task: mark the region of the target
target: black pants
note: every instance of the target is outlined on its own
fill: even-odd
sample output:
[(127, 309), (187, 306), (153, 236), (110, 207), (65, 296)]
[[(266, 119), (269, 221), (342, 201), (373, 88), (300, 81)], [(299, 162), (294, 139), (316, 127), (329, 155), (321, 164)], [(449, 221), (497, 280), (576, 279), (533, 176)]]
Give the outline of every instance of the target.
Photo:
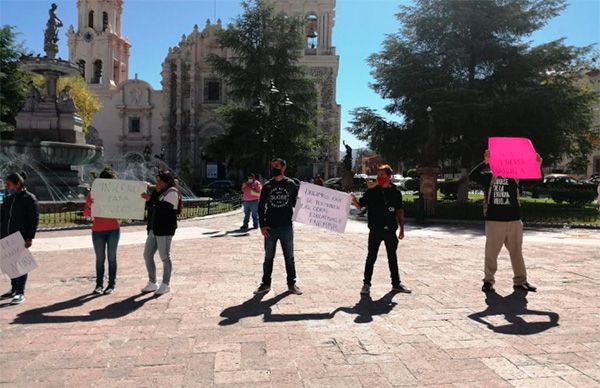
[(19, 277), (12, 279), (11, 280), (12, 291), (16, 294), (24, 294), (25, 287), (27, 279), (28, 274), (26, 274)]
[(398, 238), (395, 230), (378, 230), (372, 229), (369, 234), (368, 247), (368, 255), (366, 261), (364, 275), (364, 284), (370, 286), (373, 273), (374, 265), (377, 259), (378, 252), (382, 241), (385, 243), (387, 254), (392, 286), (394, 287), (400, 285), (400, 280), (397, 257), (396, 251), (398, 246)]

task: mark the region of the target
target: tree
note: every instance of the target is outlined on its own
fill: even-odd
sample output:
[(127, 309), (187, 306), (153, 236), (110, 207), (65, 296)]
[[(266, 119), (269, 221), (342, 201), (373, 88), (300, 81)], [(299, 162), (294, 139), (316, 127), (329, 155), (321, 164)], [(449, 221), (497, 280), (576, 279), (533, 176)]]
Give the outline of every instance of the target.
[(565, 154), (571, 158), (573, 167), (580, 165), (590, 152), (592, 105), (597, 97), (590, 89), (579, 88), (577, 81), (589, 63), (590, 47), (565, 46), (563, 39), (536, 46), (525, 40), (565, 8), (564, 0), (514, 0), (510, 1), (492, 0), (465, 1), (453, 0), (417, 0), (415, 5), (402, 7), (397, 17), (401, 25), (400, 31), (385, 39), (382, 52), (372, 55), (369, 59), (375, 81), (371, 87), (384, 98), (391, 100), (385, 110), (402, 118), (401, 122), (386, 121), (375, 111), (363, 107), (354, 110), (350, 131), (362, 139), (368, 140), (370, 148), (385, 156), (401, 158), (407, 163), (418, 164), (428, 138), (429, 119), (427, 107), (431, 107), (431, 118), (435, 127), (440, 160), (458, 160), (465, 169), (480, 161), (489, 136), (521, 136), (530, 138), (547, 163), (562, 159)]
[[(218, 33), (217, 41), (224, 50), (233, 53), (230, 58), (212, 53), (207, 59), (213, 69), (228, 85), (230, 102), (219, 110), (219, 114), (228, 125), (225, 135), (215, 139), (210, 149), (211, 153), (230, 156), (232, 166), (253, 171), (263, 171), (268, 158), (278, 155), (288, 160), (293, 169), (315, 158), (317, 150), (326, 140), (326, 136), (317, 130), (317, 97), (314, 82), (298, 63), (304, 45), (303, 36), (303, 20), (277, 14), (264, 2), (255, 0), (242, 2), (243, 13), (227, 28)], [(260, 112), (253, 108), (259, 97), (267, 109)], [(286, 93), (293, 105), (283, 105)], [(271, 82), (280, 92), (271, 93)]]
[(0, 28), (0, 132), (7, 131), (13, 131), (16, 124), (15, 118), (24, 103), (28, 88), (27, 87), (28, 83), (31, 78), (29, 73), (20, 69), (18, 64), (20, 57), (27, 54), (26, 50), (23, 45), (16, 42), (17, 35), (14, 31), (14, 27), (6, 25)]
[(90, 125), (94, 114), (100, 110), (102, 106), (97, 96), (89, 87), (83, 77), (79, 76), (75, 76), (73, 77), (63, 77), (59, 78), (57, 87), (60, 91), (67, 85), (71, 87), (70, 94), (74, 101), (78, 109), (78, 114), (81, 118), (83, 122), (82, 127), (85, 132)]

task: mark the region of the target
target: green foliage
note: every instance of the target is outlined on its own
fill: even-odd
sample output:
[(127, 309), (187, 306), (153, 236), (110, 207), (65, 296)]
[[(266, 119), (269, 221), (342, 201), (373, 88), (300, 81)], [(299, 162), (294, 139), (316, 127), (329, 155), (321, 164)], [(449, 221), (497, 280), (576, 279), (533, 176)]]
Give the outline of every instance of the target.
[(18, 63), (21, 56), (28, 54), (22, 44), (17, 43), (17, 34), (12, 26), (6, 25), (0, 28), (0, 129), (0, 133), (7, 131), (14, 131), (16, 123), (15, 120), (16, 115), (23, 105), (28, 89), (27, 85), (31, 78), (29, 74), (19, 68)]
[(394, 153), (408, 164), (418, 163), (428, 137), (429, 119), (426, 108), (430, 105), (439, 147), (439, 159), (458, 159), (465, 168), (479, 159), (489, 136), (521, 136), (530, 138), (547, 163), (552, 163), (567, 155), (580, 165), (590, 152), (592, 105), (597, 98), (591, 89), (581, 87), (579, 82), (585, 69), (589, 69), (589, 47), (569, 47), (559, 40), (533, 47), (527, 39), (566, 7), (564, 0), (517, 0), (513, 1), (489, 0), (468, 1), (446, 0), (416, 0), (414, 6), (403, 6), (397, 16), (401, 26), (400, 31), (387, 37), (380, 53), (372, 55), (369, 59), (374, 79), (373, 89), (390, 102), (386, 107), (387, 112), (403, 118), (402, 123), (387, 122), (376, 112), (367, 108), (353, 110), (354, 119), (349, 130), (360, 138), (368, 140), (371, 148), (382, 153)]
[[(243, 13), (233, 24), (218, 33), (217, 39), (219, 44), (233, 54), (230, 58), (213, 54), (208, 57), (208, 62), (216, 73), (225, 80), (229, 88), (230, 103), (219, 110), (220, 115), (229, 126), (224, 136), (217, 138), (210, 148), (211, 153), (230, 156), (232, 165), (253, 171), (264, 171), (268, 158), (278, 156), (288, 160), (292, 169), (315, 158), (318, 148), (327, 142), (328, 137), (318, 131), (316, 125), (318, 116), (316, 88), (313, 81), (297, 62), (304, 46), (303, 35), (303, 20), (275, 14), (272, 8), (259, 1), (242, 2)], [(252, 107), (257, 97), (261, 98), (268, 109), (262, 114), (257, 114)], [(294, 105), (281, 106), (285, 91)], [(276, 94), (268, 93), (271, 80), (281, 92)]]
[(558, 189), (553, 189), (550, 191), (550, 195), (553, 200), (558, 203), (566, 202), (572, 205), (583, 207), (596, 199), (597, 195), (596, 189), (589, 187), (591, 188), (570, 188), (566, 189), (562, 188)]

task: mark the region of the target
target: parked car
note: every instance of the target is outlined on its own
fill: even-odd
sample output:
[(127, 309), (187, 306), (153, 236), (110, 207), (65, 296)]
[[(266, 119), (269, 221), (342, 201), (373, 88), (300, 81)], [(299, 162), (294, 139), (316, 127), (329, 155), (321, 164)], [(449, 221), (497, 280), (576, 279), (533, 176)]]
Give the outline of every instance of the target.
[(600, 184), (600, 172), (598, 172), (593, 174), (592, 174), (588, 180), (586, 181), (587, 183), (596, 184), (596, 185)]
[(233, 181), (229, 180), (216, 180), (204, 186), (195, 189), (194, 191), (197, 196), (201, 197), (224, 198), (232, 197), (239, 194), (242, 188)]
[(405, 187), (406, 181), (407, 181), (412, 178), (406, 177), (402, 176), (404, 175), (399, 174), (395, 174), (392, 178), (392, 183), (396, 186), (401, 190), (405, 190), (406, 189)]
[(574, 204), (583, 204), (590, 201), (596, 190), (596, 184), (586, 182), (582, 182), (566, 174), (551, 174), (544, 177), (542, 181), (537, 183), (524, 183), (522, 188), (525, 192), (530, 191), (533, 198), (538, 198), (542, 195), (549, 196), (557, 203), (568, 202)]
[[(325, 181), (324, 184), (325, 187), (341, 191), (343, 190), (343, 186), (342, 177), (334, 177), (336, 178), (331, 178)], [(355, 175), (353, 178), (353, 190), (358, 191), (362, 191), (366, 190), (367, 186), (367, 180), (361, 176)]]

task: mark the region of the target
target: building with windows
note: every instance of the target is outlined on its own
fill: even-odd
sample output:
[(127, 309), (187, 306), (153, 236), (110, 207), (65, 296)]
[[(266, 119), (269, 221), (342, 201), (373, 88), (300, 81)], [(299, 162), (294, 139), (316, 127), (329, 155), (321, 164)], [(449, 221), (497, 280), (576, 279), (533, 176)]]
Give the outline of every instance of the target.
[[(129, 59), (131, 44), (121, 33), (121, 18), (124, 4), (123, 0), (78, 0), (78, 28), (71, 26), (67, 32), (70, 62), (79, 64), (83, 76), (102, 102), (102, 109), (94, 117), (87, 136), (89, 143), (103, 146), (105, 150), (105, 162), (113, 164), (144, 161), (158, 154), (174, 170), (189, 169), (194, 179), (203, 180), (208, 177), (207, 166), (219, 165), (219, 177), (224, 177), (227, 161), (207, 154), (206, 149), (211, 140), (225, 132), (226, 128), (216, 113), (217, 108), (227, 102), (227, 87), (212, 71), (205, 59), (211, 52), (224, 56), (230, 55), (217, 44), (215, 34), (222, 27), (220, 19), (215, 23), (207, 22), (201, 30), (196, 24), (189, 35), (184, 34), (176, 46), (169, 49), (162, 65), (161, 78), (162, 90), (154, 90), (151, 85), (135, 76), (130, 80)], [(323, 114), (319, 121), (319, 128), (340, 136), (340, 108), (336, 99), (336, 87), (339, 59), (331, 42), (335, 18), (335, 0), (266, 0), (277, 10), (306, 20), (306, 48), (300, 63), (309, 69), (309, 74), (317, 78), (319, 104)], [(313, 172), (331, 176), (336, 175), (339, 156), (339, 143), (335, 142), (322, 149), (313, 167)]]

